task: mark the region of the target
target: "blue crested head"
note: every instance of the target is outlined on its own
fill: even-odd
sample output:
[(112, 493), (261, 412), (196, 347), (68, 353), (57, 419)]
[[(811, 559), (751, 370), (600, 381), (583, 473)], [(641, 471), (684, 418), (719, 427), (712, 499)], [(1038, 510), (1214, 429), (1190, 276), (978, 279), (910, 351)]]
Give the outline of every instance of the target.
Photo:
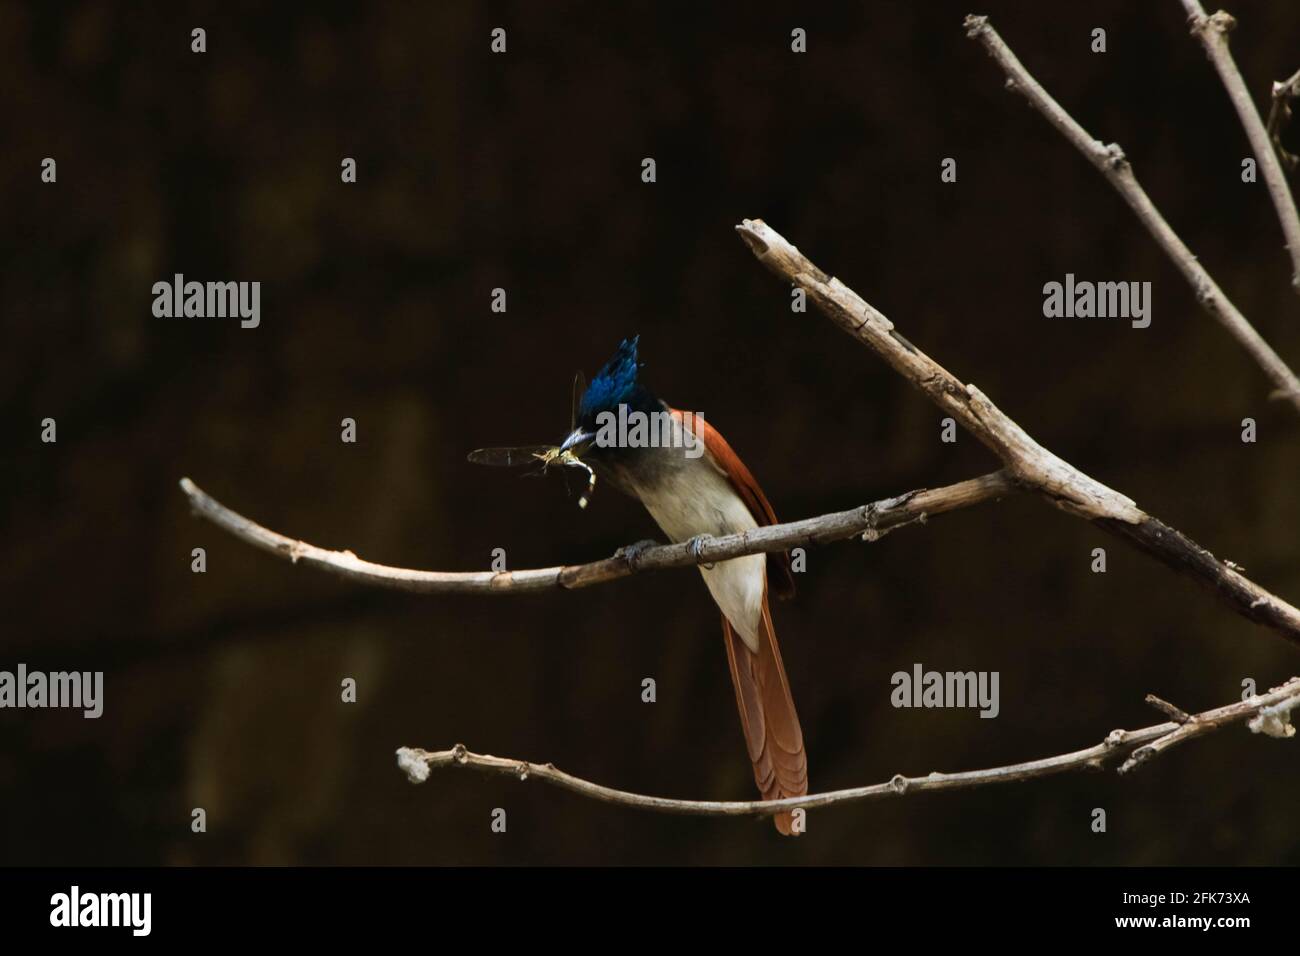
[(617, 412), (619, 405), (627, 405), (629, 409), (648, 412), (658, 410), (659, 402), (638, 380), (639, 363), (637, 353), (639, 335), (622, 341), (612, 358), (603, 366), (586, 388), (579, 403), (577, 417), (579, 426), (593, 432), (597, 426), (596, 417), (603, 412)]

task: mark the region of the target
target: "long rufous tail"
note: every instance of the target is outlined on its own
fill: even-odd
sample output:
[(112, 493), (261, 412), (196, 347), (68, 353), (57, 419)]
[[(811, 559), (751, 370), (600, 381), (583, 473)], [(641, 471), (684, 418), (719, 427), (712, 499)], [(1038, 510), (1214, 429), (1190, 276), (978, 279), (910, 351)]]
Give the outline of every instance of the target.
[[(722, 620), (724, 638), (742, 726), (758, 787), (764, 801), (807, 795), (807, 762), (801, 729), (782, 662), (765, 592), (759, 631), (759, 652), (752, 653), (724, 615)], [(786, 811), (772, 817), (777, 828), (783, 835), (794, 835), (792, 812)]]

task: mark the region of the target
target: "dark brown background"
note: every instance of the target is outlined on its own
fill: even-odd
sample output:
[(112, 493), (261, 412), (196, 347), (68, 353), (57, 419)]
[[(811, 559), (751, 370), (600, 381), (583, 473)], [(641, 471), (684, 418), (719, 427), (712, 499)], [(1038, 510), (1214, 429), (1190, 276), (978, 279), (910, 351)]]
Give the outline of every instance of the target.
[[(805, 839), (782, 842), (766, 822), (666, 817), (596, 804), (541, 786), (446, 772), (415, 788), (394, 767), (395, 747), (453, 745), (544, 761), (609, 785), (670, 796), (748, 800), (752, 789), (712, 602), (693, 571), (658, 573), (580, 592), (521, 598), (418, 597), (368, 590), (261, 555), (189, 515), (176, 481), (185, 474), (232, 506), (282, 532), (400, 566), (478, 570), (503, 546), (514, 568), (593, 559), (655, 532), (647, 515), (605, 487), (583, 513), (556, 478), (532, 482), (465, 463), (471, 447), (560, 438), (575, 368), (591, 374), (623, 336), (641, 332), (646, 381), (674, 404), (703, 411), (749, 462), (783, 517), (798, 518), (988, 471), (996, 464), (969, 436), (941, 445), (937, 409), (819, 315), (801, 315), (731, 231), (742, 217), (762, 217), (891, 317), (907, 337), (989, 395), (1047, 445), (1293, 600), (1300, 594), (1295, 537), (1299, 423), (1235, 342), (1198, 309), (1186, 284), (1098, 173), (1019, 99), (961, 25), (964, 4), (853, 3), (816, 12), (741, 4), (318, 4), (300, 13), (216, 2), (164, 12), (93, 3), (0, 5), (0, 94), (7, 135), (0, 157), (5, 477), (1, 667), (106, 669), (106, 714), (0, 711), (0, 861), (12, 863), (1300, 863), (1297, 746), (1232, 729), (1170, 753), (1130, 778), (1095, 774), (815, 812)], [(1295, 650), (1148, 559), (1035, 500), (1014, 500), (936, 519), (871, 546), (844, 543), (811, 552), (799, 599), (775, 612), (818, 790), (1015, 761), (1095, 744), (1112, 728), (1157, 722), (1148, 691), (1195, 710), (1236, 700), (1244, 676), (1266, 687), (1300, 670)], [(1266, 188), (1239, 181), (1247, 143), (1218, 79), (1170, 3), (984, 4), (996, 27), (1051, 92), (1096, 136), (1122, 143), (1149, 192), (1247, 316), (1293, 365), (1300, 363), (1300, 306)], [(1000, 670), (1002, 715), (892, 709), (889, 675), (918, 661), (930, 668)], [(1241, 3), (1233, 47), (1257, 101), (1300, 64), (1300, 7)], [(263, 323), (153, 318), (151, 284), (179, 271), (196, 279), (261, 280)], [(1154, 324), (1042, 318), (1042, 284), (1064, 277), (1153, 282)], [(489, 54), (489, 30), (508, 28), (509, 54)], [(359, 679), (360, 703), (339, 703), (342, 677)], [(341, 157), (358, 158), (359, 183), (339, 183)], [(58, 159), (58, 185), (38, 182), (42, 157)], [(207, 28), (209, 53), (189, 53), (191, 27)], [(1092, 27), (1108, 29), (1109, 53), (1088, 52)], [(789, 52), (792, 27), (810, 31), (807, 55)], [(507, 315), (488, 311), (493, 286), (509, 290)], [(1088, 572), (1095, 546), (1108, 548), (1109, 574)], [(43, 417), (58, 419), (58, 445), (38, 441)], [(488, 831), (495, 806), (509, 810), (508, 835)], [(209, 833), (190, 833), (192, 807), (208, 809)], [(938, 180), (944, 156), (958, 158), (958, 184)], [(358, 420), (359, 443), (339, 442), (342, 417)], [(1238, 440), (1244, 416), (1259, 420), (1258, 444)], [(657, 158), (659, 182), (640, 182), (641, 157)], [(1091, 808), (1108, 810), (1109, 833), (1090, 832)], [(208, 573), (189, 572), (194, 546), (208, 549)], [(639, 701), (645, 676), (658, 680), (658, 704)]]

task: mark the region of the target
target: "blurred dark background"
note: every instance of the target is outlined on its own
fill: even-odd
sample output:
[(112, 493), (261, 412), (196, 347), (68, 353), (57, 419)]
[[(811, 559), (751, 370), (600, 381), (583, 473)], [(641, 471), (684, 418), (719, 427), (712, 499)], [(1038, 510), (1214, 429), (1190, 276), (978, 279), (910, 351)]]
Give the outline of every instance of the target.
[[(985, 12), (1026, 65), (1094, 136), (1121, 143), (1154, 200), (1246, 315), (1293, 367), (1300, 363), (1300, 310), (1266, 187), (1239, 180), (1248, 144), (1222, 87), (1174, 2), (992, 3), (852, 3), (801, 10), (741, 4), (315, 4), (298, 12), (253, 5), (0, 4), (0, 100), (3, 104), (0, 400), (5, 440), (0, 668), (106, 670), (105, 713), (0, 711), (0, 861), (7, 863), (417, 863), (1300, 864), (1297, 746), (1231, 729), (1174, 750), (1125, 779), (1111, 772), (815, 811), (804, 839), (783, 842), (765, 821), (676, 818), (607, 806), (538, 785), (446, 771), (413, 788), (393, 764), (397, 746), (452, 746), (547, 762), (611, 786), (669, 796), (750, 800), (753, 792), (714, 606), (694, 571), (649, 574), (588, 590), (528, 597), (417, 597), (362, 588), (261, 554), (191, 516), (176, 481), (186, 475), (230, 506), (284, 533), (385, 563), (431, 569), (485, 569), (498, 546), (514, 568), (591, 560), (658, 531), (639, 507), (603, 486), (583, 512), (557, 477), (526, 482), (464, 461), (474, 446), (557, 440), (566, 429), (573, 371), (593, 373), (623, 336), (640, 332), (646, 381), (674, 405), (702, 410), (744, 456), (784, 519), (800, 518), (990, 471), (997, 464), (968, 434), (942, 445), (938, 410), (818, 313), (791, 314), (788, 290), (758, 265), (731, 227), (760, 216), (892, 318), (904, 335), (996, 401), (1043, 443), (1292, 600), (1300, 596), (1296, 541), (1300, 422), (1235, 342), (1198, 308), (1187, 285), (1098, 172), (1017, 97), (961, 25), (965, 12)], [(1081, 522), (1026, 498), (947, 515), (870, 545), (843, 543), (811, 551), (799, 598), (774, 610), (818, 790), (1023, 760), (1095, 744), (1111, 729), (1159, 723), (1146, 692), (1201, 710), (1300, 672), (1296, 650), (1154, 562)], [(1241, 2), (1232, 46), (1257, 102), (1300, 65), (1300, 6)], [(1002, 714), (891, 708), (889, 676), (913, 665), (1001, 671)], [(1154, 323), (1043, 319), (1041, 286), (1065, 276), (1153, 282)], [(153, 318), (151, 285), (178, 272), (199, 280), (261, 280), (262, 321)], [(508, 29), (508, 54), (488, 51), (493, 27)], [(508, 834), (489, 832), (491, 808), (508, 810)], [(359, 703), (340, 703), (340, 680), (357, 678)], [(190, 573), (191, 548), (207, 548), (208, 573)], [(57, 158), (58, 184), (39, 182), (43, 157)], [(791, 28), (808, 30), (808, 54), (790, 52)], [(360, 181), (341, 184), (340, 161), (355, 156)], [(940, 183), (942, 158), (958, 159), (958, 183)], [(1109, 31), (1105, 55), (1089, 52), (1092, 27)], [(58, 444), (40, 443), (42, 418), (57, 419)], [(1258, 444), (1239, 441), (1245, 416), (1259, 421)], [(190, 832), (191, 808), (207, 809), (208, 833)], [(340, 442), (341, 418), (358, 421), (359, 442)], [(1108, 574), (1088, 570), (1097, 546), (1108, 549)], [(1091, 832), (1091, 808), (1107, 809), (1108, 833)], [(657, 679), (658, 703), (641, 703), (642, 678)], [(207, 29), (207, 54), (189, 52), (195, 26)], [(508, 313), (488, 309), (496, 286), (508, 290)], [(644, 156), (657, 159), (658, 183), (640, 181)]]

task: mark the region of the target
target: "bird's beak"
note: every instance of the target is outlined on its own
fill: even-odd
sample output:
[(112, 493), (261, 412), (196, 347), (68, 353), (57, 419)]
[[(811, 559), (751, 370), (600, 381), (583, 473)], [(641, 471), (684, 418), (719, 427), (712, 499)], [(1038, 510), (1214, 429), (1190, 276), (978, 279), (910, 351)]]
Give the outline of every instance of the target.
[(570, 435), (566, 437), (560, 447), (561, 452), (572, 452), (575, 456), (579, 456), (581, 452), (588, 446), (595, 436), (580, 429), (575, 429)]

